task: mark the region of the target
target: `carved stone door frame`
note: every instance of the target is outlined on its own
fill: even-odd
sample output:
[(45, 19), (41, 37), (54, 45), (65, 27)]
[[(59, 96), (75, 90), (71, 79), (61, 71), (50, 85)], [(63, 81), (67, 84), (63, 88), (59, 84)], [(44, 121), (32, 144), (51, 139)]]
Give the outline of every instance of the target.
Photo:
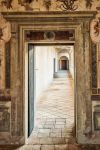
[(6, 13), (2, 13), (5, 19), (7, 19), (11, 24), (11, 32), (12, 36), (10, 41), (11, 61), (11, 83), (10, 81), (11, 87), (10, 89), (11, 93), (11, 124), (10, 122), (11, 129), (9, 133), (10, 138), (8, 141), (9, 145), (11, 142), (15, 145), (17, 140), (17, 144), (24, 144), (25, 142), (25, 129), (26, 131), (25, 122), (25, 32), (26, 30), (41, 31), (50, 30), (48, 31), (56, 30), (54, 31), (61, 30), (65, 31), (68, 29), (74, 29), (75, 31), (75, 114), (76, 118), (75, 122), (76, 126), (76, 136), (78, 143), (84, 144), (89, 143), (95, 144), (96, 143), (100, 143), (99, 137), (95, 137), (95, 141), (91, 136), (95, 133), (92, 129), (92, 112), (91, 89), (91, 49), (92, 49), (90, 37), (90, 23), (96, 14), (96, 12), (89, 12), (23, 12), (19, 13), (19, 12), (14, 13), (12, 12)]

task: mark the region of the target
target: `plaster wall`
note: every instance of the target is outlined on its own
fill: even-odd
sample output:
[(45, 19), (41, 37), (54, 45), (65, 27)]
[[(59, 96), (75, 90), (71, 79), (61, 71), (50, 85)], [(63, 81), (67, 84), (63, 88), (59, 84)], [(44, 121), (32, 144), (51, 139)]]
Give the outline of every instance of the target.
[(69, 69), (73, 79), (74, 79), (74, 47), (71, 47), (71, 50), (69, 56)]
[(38, 99), (41, 94), (48, 86), (52, 81), (53, 80), (54, 68), (54, 61), (53, 63), (55, 56), (56, 58), (56, 52), (53, 46), (36, 46), (35, 49), (35, 70), (36, 84), (35, 82), (36, 90), (36, 99)]

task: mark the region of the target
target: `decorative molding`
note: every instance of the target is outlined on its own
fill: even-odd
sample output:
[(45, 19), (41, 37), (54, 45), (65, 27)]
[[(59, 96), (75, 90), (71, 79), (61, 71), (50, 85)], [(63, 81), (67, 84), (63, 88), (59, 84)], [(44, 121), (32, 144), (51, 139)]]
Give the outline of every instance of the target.
[(100, 95), (92, 95), (91, 98), (92, 101), (100, 101)]
[(4, 101), (3, 102), (7, 101), (11, 101), (11, 96), (0, 96), (0, 101)]
[[(17, 18), (17, 23), (21, 22), (20, 23), (26, 22), (26, 19), (29, 23), (31, 22), (32, 24), (32, 21), (36, 21), (38, 16), (38, 21), (40, 22), (42, 18), (42, 21), (45, 21), (50, 20), (50, 22), (53, 21), (51, 22), (55, 21), (57, 22), (58, 20), (58, 23), (60, 18), (62, 18), (63, 20), (61, 21), (66, 21), (63, 18), (66, 18), (68, 22), (69, 21), (76, 21), (76, 17), (77, 17), (82, 20), (85, 17), (90, 20), (90, 16), (92, 18), (94, 18), (97, 13), (97, 11), (78, 11), (72, 12), (74, 11), (62, 12), (59, 11), (59, 12), (56, 11), (55, 13), (54, 11), (46, 12), (42, 11), (40, 12), (36, 11), (38, 12), (27, 12), (23, 11), (25, 12), (2, 12), (3, 17), (7, 20), (11, 22), (15, 22)], [(56, 18), (50, 16), (53, 16), (54, 14)], [(76, 23), (78, 23), (77, 21)]]
[(37, 31), (37, 33), (35, 30), (35, 32), (31, 30), (27, 31), (25, 31), (25, 41), (31, 41), (29, 40), (39, 41), (37, 40), (42, 41), (43, 41), (47, 40), (45, 41), (49, 40), (47, 41), (53, 40), (53, 41), (57, 40), (60, 41), (58, 40), (63, 41), (67, 41), (65, 40), (70, 41), (75, 41), (75, 31), (73, 30), (59, 31), (51, 31), (53, 30), (49, 31), (41, 31), (43, 32), (39, 31), (41, 32)]
[(59, 7), (61, 10), (66, 11), (73, 11), (77, 10), (78, 6), (79, 5), (74, 4), (76, 3), (74, 2), (78, 0), (57, 0), (57, 2), (61, 2), (60, 6)]

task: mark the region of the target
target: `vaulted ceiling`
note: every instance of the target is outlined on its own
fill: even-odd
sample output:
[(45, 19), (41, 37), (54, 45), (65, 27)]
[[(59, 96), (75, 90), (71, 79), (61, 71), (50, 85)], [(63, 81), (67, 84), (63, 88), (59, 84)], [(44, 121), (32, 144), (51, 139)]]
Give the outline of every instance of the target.
[(73, 50), (73, 46), (55, 46), (55, 50), (56, 49), (58, 53), (69, 53)]

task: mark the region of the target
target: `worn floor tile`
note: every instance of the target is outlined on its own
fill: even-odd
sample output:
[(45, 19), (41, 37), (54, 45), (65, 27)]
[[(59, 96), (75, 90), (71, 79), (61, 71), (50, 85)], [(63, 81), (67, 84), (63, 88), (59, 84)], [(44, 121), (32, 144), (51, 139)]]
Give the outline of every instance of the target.
[(50, 138), (40, 138), (40, 144), (48, 145), (46, 144), (50, 145), (53, 145), (53, 141), (52, 138), (48, 137)]
[(50, 137), (62, 137), (61, 134), (61, 132), (51, 132), (50, 135)]
[(55, 150), (55, 149), (54, 145), (42, 145), (41, 148), (41, 150)]
[(55, 145), (55, 150), (68, 150), (68, 145), (66, 144), (64, 145)]
[(15, 150), (41, 150), (40, 147), (41, 149), (41, 145), (27, 145), (23, 146)]

